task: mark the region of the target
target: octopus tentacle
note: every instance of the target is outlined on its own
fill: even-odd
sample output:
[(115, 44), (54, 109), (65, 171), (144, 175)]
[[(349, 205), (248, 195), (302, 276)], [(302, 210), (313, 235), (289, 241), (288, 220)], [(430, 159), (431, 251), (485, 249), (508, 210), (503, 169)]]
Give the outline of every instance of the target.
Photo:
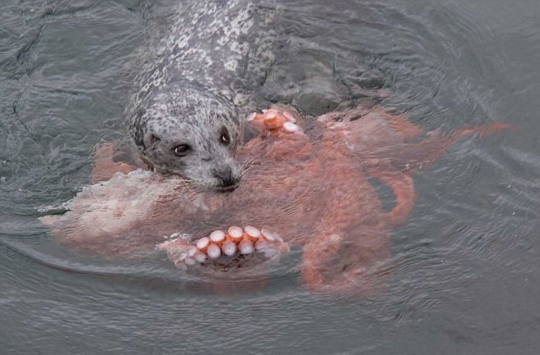
[(278, 260), (280, 255), (289, 251), (288, 246), (280, 236), (265, 229), (260, 230), (251, 226), (247, 226), (243, 228), (232, 226), (226, 232), (219, 230), (215, 230), (207, 237), (203, 237), (193, 241), (185, 236), (180, 235), (176, 233), (171, 236), (169, 240), (161, 243), (156, 246), (158, 250), (166, 251), (170, 260), (180, 269), (187, 270), (188, 267), (197, 265), (208, 266), (221, 258), (228, 258), (232, 259), (251, 254), (258, 253), (263, 255), (265, 259), (272, 261)]
[[(344, 188), (325, 189), (325, 211), (316, 227), (317, 234), (305, 244), (303, 250), (303, 261), (299, 268), (305, 287), (310, 291), (319, 293), (358, 294), (368, 294), (373, 290), (368, 290), (370, 283), (366, 278), (373, 265), (382, 260), (388, 258), (389, 237), (386, 222), (372, 214), (363, 205), (358, 203), (359, 200), (379, 202), (374, 190), (368, 191), (359, 185), (349, 184)], [(337, 182), (346, 176), (348, 181), (359, 181), (366, 176), (338, 149), (328, 149), (324, 147), (317, 152), (324, 163), (322, 169), (332, 171)]]
[(490, 125), (475, 126), (463, 129), (459, 129), (446, 133), (436, 130), (428, 133), (428, 137), (419, 142), (400, 146), (393, 147), (382, 154), (380, 154), (379, 158), (394, 166), (394, 168), (411, 174), (418, 170), (431, 168), (444, 153), (461, 138), (475, 134), (479, 134), (479, 138), (483, 138), (488, 135), (505, 130), (515, 130), (515, 127), (509, 124), (500, 123), (488, 124)]
[(303, 263), (298, 267), (307, 288), (313, 290), (319, 290), (329, 285), (328, 281), (323, 274), (325, 270), (324, 265), (330, 259), (336, 255), (341, 247), (344, 238), (338, 234), (321, 234), (305, 245), (303, 249)]
[(278, 135), (282, 132), (289, 133), (302, 133), (302, 129), (297, 124), (297, 119), (294, 113), (284, 110), (278, 106), (277, 107), (264, 110), (260, 113), (253, 112), (247, 116), (246, 121), (261, 132), (265, 133), (267, 132), (274, 135)]
[(405, 115), (395, 115), (391, 114), (381, 109), (372, 111), (371, 113), (380, 117), (387, 121), (391, 128), (393, 130), (398, 133), (406, 140), (414, 139), (418, 137), (424, 133), (424, 128), (410, 122)]
[(92, 175), (91, 179), (92, 183), (96, 183), (109, 180), (118, 172), (124, 173), (126, 174), (139, 168), (138, 166), (122, 162), (115, 162), (113, 159), (115, 148), (114, 143), (108, 142), (96, 145), (93, 153), (94, 165), (92, 171)]
[(399, 171), (391, 171), (381, 170), (378, 168), (367, 168), (367, 174), (373, 177), (390, 188), (394, 194), (396, 200), (393, 208), (387, 213), (389, 226), (394, 228), (405, 223), (414, 206), (416, 197), (413, 178), (406, 173)]
[(314, 293), (365, 296), (380, 293), (385, 284), (386, 275), (383, 268), (380, 268), (389, 257), (387, 235), (375, 233), (371, 235), (364, 232), (355, 236), (363, 241), (360, 245), (357, 240), (351, 240), (350, 236), (346, 238), (340, 234), (334, 234), (322, 233), (304, 246), (303, 253), (303, 263), (298, 267), (304, 282), (304, 288)]

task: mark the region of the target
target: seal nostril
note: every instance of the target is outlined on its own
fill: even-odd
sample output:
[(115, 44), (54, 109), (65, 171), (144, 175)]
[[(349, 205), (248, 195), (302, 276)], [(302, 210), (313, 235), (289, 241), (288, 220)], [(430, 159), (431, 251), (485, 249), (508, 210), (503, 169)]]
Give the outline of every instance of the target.
[(222, 176), (218, 175), (215, 175), (215, 178), (219, 181), (219, 185), (223, 186), (224, 184), (225, 186), (225, 181)]
[(230, 167), (214, 173), (215, 178), (219, 181), (219, 187), (222, 188), (226, 188), (235, 187), (239, 181), (239, 179), (233, 176), (232, 170)]

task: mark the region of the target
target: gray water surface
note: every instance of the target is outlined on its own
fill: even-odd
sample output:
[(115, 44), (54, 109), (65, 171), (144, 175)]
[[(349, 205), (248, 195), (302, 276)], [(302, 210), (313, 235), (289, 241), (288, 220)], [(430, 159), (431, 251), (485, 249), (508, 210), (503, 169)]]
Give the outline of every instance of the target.
[[(540, 111), (540, 3), (536, 0), (424, 0), (340, 1), (304, 0), (285, 3), (288, 19), (299, 19), (289, 30), (292, 41), (316, 43), (319, 47), (308, 56), (340, 72), (351, 72), (350, 62), (377, 72), (391, 96), (382, 103), (406, 112), (414, 122), (431, 129), (448, 129), (502, 121), (518, 126), (518, 133), (503, 133), (483, 139), (469, 138), (460, 141), (429, 171), (415, 175), (418, 200), (406, 226), (392, 232), (392, 275), (385, 294), (366, 299), (323, 298), (303, 291), (293, 274), (278, 275), (266, 289), (248, 295), (222, 296), (199, 292), (174, 283), (174, 270), (155, 260), (133, 263), (82, 256), (57, 245), (37, 221), (39, 205), (58, 205), (74, 196), (89, 181), (91, 149), (98, 141), (119, 138), (123, 133), (122, 113), (127, 101), (135, 53), (156, 13), (164, 13), (174, 1), (2, 0), (0, 15), (0, 269), (0, 354), (464, 354), (538, 354), (540, 350), (540, 247), (538, 214), (540, 210), (540, 123), (537, 116)], [(335, 52), (348, 53), (347, 65), (327, 60)]]

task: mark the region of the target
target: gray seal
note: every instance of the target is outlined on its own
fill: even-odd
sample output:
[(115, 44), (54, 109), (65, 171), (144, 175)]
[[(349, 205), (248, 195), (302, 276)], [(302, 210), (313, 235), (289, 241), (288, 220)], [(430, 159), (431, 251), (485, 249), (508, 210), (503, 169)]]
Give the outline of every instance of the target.
[(251, 94), (264, 79), (265, 71), (273, 60), (272, 49), (277, 33), (275, 23), (278, 10), (275, 6), (263, 5), (241, 0), (212, 0), (203, 2), (191, 1), (182, 2), (169, 18), (173, 19), (160, 30), (158, 35), (145, 50), (139, 74), (134, 78), (137, 85), (126, 111), (130, 135), (137, 148), (142, 160), (155, 170), (162, 173), (180, 175), (196, 186), (218, 190), (230, 190), (240, 182), (242, 172), (235, 156), (242, 137), (243, 119), (249, 110), (254, 110), (256, 105)]

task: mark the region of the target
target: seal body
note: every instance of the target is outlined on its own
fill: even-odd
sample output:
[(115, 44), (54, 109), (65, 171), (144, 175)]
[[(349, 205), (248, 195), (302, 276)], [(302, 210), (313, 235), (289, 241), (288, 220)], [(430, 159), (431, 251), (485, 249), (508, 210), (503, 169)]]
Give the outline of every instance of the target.
[(242, 137), (242, 118), (246, 111), (237, 109), (254, 110), (253, 98), (250, 94), (264, 78), (265, 72), (273, 60), (272, 47), (277, 34), (275, 20), (277, 11), (275, 6), (242, 0), (225, 1), (221, 0), (181, 2), (175, 10), (168, 25), (164, 26), (157, 39), (151, 39), (145, 53), (141, 71), (136, 77), (136, 89), (126, 111), (130, 134), (143, 161), (158, 172), (179, 175), (196, 185), (220, 190), (234, 188), (240, 180), (241, 170), (235, 156)]

